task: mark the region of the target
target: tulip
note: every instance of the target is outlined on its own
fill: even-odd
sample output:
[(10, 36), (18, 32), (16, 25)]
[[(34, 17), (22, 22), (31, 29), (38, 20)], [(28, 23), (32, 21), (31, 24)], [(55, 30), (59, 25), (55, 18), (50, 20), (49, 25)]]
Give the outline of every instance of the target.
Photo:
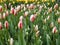
[(54, 9), (58, 9), (58, 4), (55, 4), (54, 7)]
[(40, 32), (41, 31), (37, 31), (36, 33), (36, 37), (38, 37)]
[(38, 25), (35, 26), (35, 30), (37, 33), (38, 29)]
[(58, 23), (60, 23), (60, 18), (58, 18)]
[(51, 13), (52, 11), (52, 7), (48, 9), (48, 12)]
[(41, 12), (43, 7), (44, 6), (39, 6), (39, 12)]
[(10, 15), (9, 14), (8, 10), (7, 12), (6, 10), (6, 16)]
[(48, 16), (47, 19), (48, 21), (50, 18), (50, 16)]
[(43, 23), (46, 23), (47, 21), (46, 17), (43, 21)]
[(20, 16), (19, 20), (22, 21), (23, 20), (23, 16)]
[(35, 18), (35, 16), (33, 15), (30, 16), (30, 21), (33, 22), (34, 22)]
[(25, 18), (28, 14), (28, 11), (27, 10), (24, 14)]
[(6, 14), (4, 12), (2, 18), (5, 19), (6, 18)]
[(54, 27), (54, 22), (51, 22), (50, 25), (51, 28)]
[(30, 4), (29, 8), (32, 9), (34, 8), (34, 5), (32, 4)]
[(17, 13), (20, 9), (20, 6), (19, 5), (16, 7)]
[(26, 7), (29, 8), (29, 4), (27, 4)]
[(26, 9), (26, 7), (24, 7), (24, 12)]
[(57, 28), (55, 27), (57, 26), (53, 27), (52, 32), (53, 33), (57, 33)]
[(5, 21), (4, 25), (6, 29), (10, 26), (9, 25), (8, 21)]
[(14, 13), (14, 15), (17, 15), (17, 10), (15, 8)]
[(2, 6), (0, 4), (0, 12), (2, 12)]
[(11, 8), (11, 9), (10, 13), (13, 14), (14, 14), (14, 8)]
[(7, 4), (4, 4), (4, 6), (7, 10)]
[(0, 21), (0, 31), (2, 28), (2, 23)]
[(13, 41), (14, 42), (13, 38), (10, 38), (10, 45), (13, 45)]
[(19, 29), (22, 29), (23, 28), (23, 24), (22, 21), (19, 21), (18, 26)]

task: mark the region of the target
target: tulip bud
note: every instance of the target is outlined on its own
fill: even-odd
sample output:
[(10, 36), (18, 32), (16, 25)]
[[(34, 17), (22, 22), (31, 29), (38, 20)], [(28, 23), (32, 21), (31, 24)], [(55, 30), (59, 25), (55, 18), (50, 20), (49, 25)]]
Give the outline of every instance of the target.
[(32, 9), (34, 8), (34, 5), (32, 4), (30, 4), (29, 8)]
[(20, 6), (19, 5), (16, 7), (17, 13), (20, 9)]
[(8, 21), (5, 21), (4, 25), (6, 29), (10, 26), (9, 25)]
[(58, 9), (58, 4), (55, 4), (54, 7), (54, 9)]
[(28, 14), (28, 11), (27, 10), (24, 14), (25, 18)]
[(2, 12), (2, 6), (0, 4), (0, 12)]
[(23, 16), (20, 16), (19, 20), (22, 21), (23, 20)]
[(4, 5), (4, 6), (7, 10), (7, 5), (5, 4)]
[(39, 6), (40, 11), (43, 7), (44, 6)]
[(46, 21), (46, 17), (43, 21), (43, 23), (46, 23), (47, 19)]
[(11, 8), (11, 9), (10, 13), (13, 14), (14, 14), (14, 8)]
[(5, 19), (6, 18), (6, 14), (4, 12), (2, 18)]
[(60, 23), (60, 18), (58, 18), (58, 23)]
[(0, 31), (2, 28), (2, 23), (0, 21)]
[(36, 33), (36, 37), (40, 36), (39, 35), (39, 32), (41, 31), (37, 31)]
[(57, 28), (55, 27), (57, 26), (53, 27), (52, 32), (53, 33), (57, 33)]
[(38, 25), (35, 26), (35, 30), (37, 33), (38, 29)]
[(48, 16), (47, 19), (48, 21), (50, 18), (50, 16)]
[(8, 10), (7, 12), (6, 10), (6, 16), (10, 15), (9, 14)]
[(51, 13), (52, 11), (52, 6), (49, 10), (48, 8), (48, 12)]
[(27, 4), (26, 7), (29, 8), (29, 4)]
[(19, 21), (18, 26), (19, 29), (22, 29), (23, 28), (23, 24), (22, 21)]
[(26, 9), (26, 7), (24, 7), (24, 12)]
[(50, 24), (51, 29), (54, 25), (54, 23), (52, 21)]
[(13, 40), (14, 42), (13, 38), (10, 38), (10, 45), (13, 45)]
[(14, 13), (15, 16), (17, 14), (17, 10), (15, 8)]
[(35, 16), (33, 15), (30, 16), (30, 21), (33, 22), (34, 22), (35, 18)]

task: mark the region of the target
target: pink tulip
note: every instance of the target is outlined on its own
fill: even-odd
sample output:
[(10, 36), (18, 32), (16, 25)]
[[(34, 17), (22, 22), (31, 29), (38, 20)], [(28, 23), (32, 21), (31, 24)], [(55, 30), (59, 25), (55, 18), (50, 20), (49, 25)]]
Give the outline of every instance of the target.
[(25, 18), (28, 14), (28, 11), (27, 10), (24, 14)]
[(58, 4), (55, 4), (54, 7), (54, 9), (58, 9)]
[(14, 14), (14, 8), (11, 8), (11, 9), (10, 13), (13, 14)]
[(2, 28), (2, 23), (0, 21), (0, 31)]
[(56, 25), (54, 28), (53, 26), (52, 33), (56, 33), (57, 31)]
[(35, 16), (33, 15), (30, 16), (30, 21), (33, 22), (34, 22), (35, 18)]
[(6, 29), (10, 26), (9, 25), (8, 21), (5, 21), (4, 25)]
[(29, 8), (32, 9), (34, 8), (34, 5), (32, 4), (30, 4)]
[(19, 29), (22, 29), (23, 28), (23, 24), (22, 21), (19, 21), (18, 26)]
[(14, 13), (14, 15), (17, 15), (17, 10), (15, 8)]
[(58, 18), (58, 23), (60, 23), (60, 18)]
[(2, 18), (5, 19), (6, 18), (6, 14), (4, 12)]
[(0, 4), (0, 12), (2, 12), (2, 6)]
[(19, 20), (22, 21), (23, 20), (23, 16), (20, 16)]
[(8, 10), (7, 12), (6, 10), (6, 16), (10, 15), (9, 14)]

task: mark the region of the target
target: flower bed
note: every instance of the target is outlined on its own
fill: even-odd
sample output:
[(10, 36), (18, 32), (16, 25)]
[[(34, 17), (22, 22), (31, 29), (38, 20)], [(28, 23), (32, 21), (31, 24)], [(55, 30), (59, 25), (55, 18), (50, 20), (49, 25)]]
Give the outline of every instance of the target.
[(27, 4), (29, 3), (24, 4), (20, 4), (19, 2), (19, 4), (15, 3), (16, 4), (8, 3), (7, 4), (5, 3), (0, 5), (0, 45), (60, 45), (60, 4), (55, 2), (53, 3), (44, 2), (42, 3), (36, 3), (38, 4), (34, 3), (31, 3)]

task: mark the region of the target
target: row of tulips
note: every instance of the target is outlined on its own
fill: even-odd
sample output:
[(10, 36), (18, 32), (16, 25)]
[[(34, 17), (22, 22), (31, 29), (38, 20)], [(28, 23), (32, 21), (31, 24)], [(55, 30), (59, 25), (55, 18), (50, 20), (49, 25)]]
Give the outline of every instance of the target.
[[(8, 7), (5, 3), (2, 7), (2, 5), (0, 5), (0, 36), (1, 34), (0, 41), (0, 45), (60, 45), (59, 41), (60, 39), (60, 34), (59, 36), (60, 32), (60, 5), (59, 7), (60, 4), (56, 3), (53, 5), (52, 4), (50, 8), (48, 4), (48, 6), (45, 4), (44, 3), (40, 4), (33, 4), (35, 3), (29, 4), (22, 4), (12, 7), (14, 6), (10, 3), (9, 2)], [(9, 8), (11, 9), (8, 9)]]

